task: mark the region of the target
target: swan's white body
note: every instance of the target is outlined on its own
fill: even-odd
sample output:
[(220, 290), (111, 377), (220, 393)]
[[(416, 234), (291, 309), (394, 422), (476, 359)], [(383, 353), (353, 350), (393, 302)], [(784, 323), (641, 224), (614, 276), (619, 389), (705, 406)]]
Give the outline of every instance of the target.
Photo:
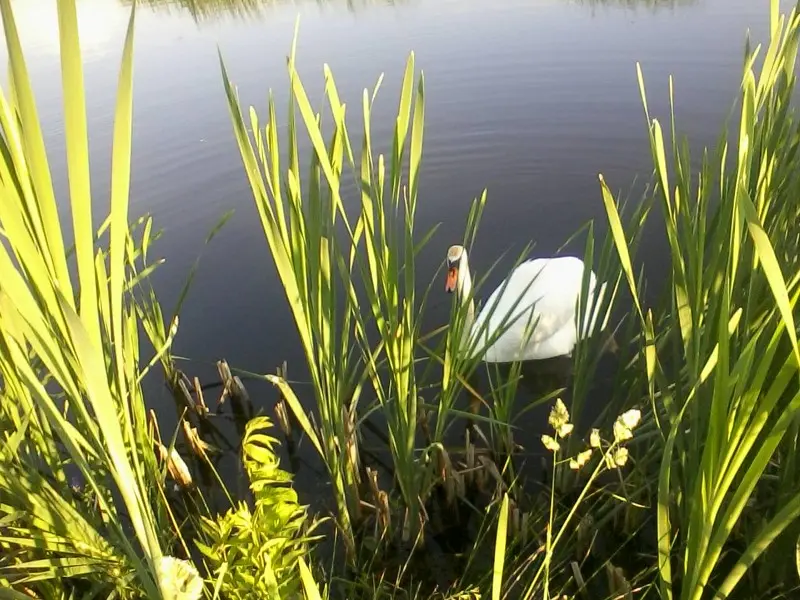
[[(598, 310), (594, 310), (596, 275), (590, 271), (586, 313), (590, 318), (577, 319), (578, 302), (582, 288), (585, 266), (579, 258), (566, 256), (554, 258), (528, 260), (520, 264), (490, 296), (475, 319), (472, 302), (468, 309), (463, 342), (474, 354), (484, 349), (483, 361), (497, 363), (546, 359), (571, 354), (578, 340), (597, 332)], [(457, 292), (463, 302), (467, 301), (472, 286), (466, 250), (460, 246), (453, 246), (448, 253), (450, 268), (448, 290)], [(598, 305), (607, 289), (604, 282), (598, 295)], [(600, 330), (606, 329), (610, 309), (600, 325)], [(579, 337), (578, 330), (581, 322), (584, 326)]]

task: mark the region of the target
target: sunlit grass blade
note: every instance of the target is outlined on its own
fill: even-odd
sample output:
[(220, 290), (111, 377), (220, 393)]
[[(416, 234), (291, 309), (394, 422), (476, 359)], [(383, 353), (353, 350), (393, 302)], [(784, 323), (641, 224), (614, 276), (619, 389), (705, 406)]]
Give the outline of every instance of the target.
[(303, 587), (307, 600), (322, 600), (321, 596), (314, 580), (313, 576), (304, 559), (301, 556), (298, 561)]
[(494, 560), (492, 580), (492, 600), (500, 600), (502, 595), (503, 575), (504, 566), (506, 558), (506, 549), (508, 522), (509, 500), (508, 495), (504, 495), (501, 506), (498, 521), (494, 556)]
[(770, 287), (774, 296), (778, 308), (785, 323), (787, 333), (791, 341), (796, 360), (800, 364), (800, 351), (798, 347), (797, 334), (788, 292), (784, 278), (774, 250), (770, 241), (760, 222), (754, 206), (748, 197), (742, 195), (740, 206), (746, 220), (755, 247), (755, 251), (763, 268)]
[[(0, 326), (0, 360), (5, 394), (15, 390), (20, 400), (25, 399), (30, 421), (42, 430), (31, 437), (48, 461), (54, 493), (65, 497), (51, 525), (68, 527), (68, 540), (77, 549), (112, 547), (119, 565), (92, 566), (95, 585), (116, 586), (106, 579), (117, 567), (136, 576), (128, 582), (154, 599), (162, 596), (157, 568), (162, 555), (162, 540), (170, 535), (161, 526), (152, 486), (158, 477), (152, 445), (145, 430), (138, 364), (138, 324), (127, 304), (129, 289), (142, 279), (128, 273), (138, 254), (132, 239), (128, 213), (130, 173), (132, 101), (132, 62), (135, 10), (131, 11), (121, 62), (112, 157), (111, 214), (99, 230), (110, 229), (110, 250), (95, 252), (82, 68), (75, 0), (61, 0), (58, 6), (68, 172), (80, 301), (75, 298), (65, 259), (73, 253), (64, 246), (42, 135), (9, 3), (1, 3), (13, 83), (12, 106), (3, 101), (2, 116), (4, 151), (2, 167), (6, 182), (17, 182), (0, 211), (0, 223), (9, 245), (0, 248), (0, 303), (4, 308)], [(69, 529), (69, 524), (81, 523), (63, 473), (64, 464), (81, 475), (86, 490), (95, 496), (102, 523), (102, 539), (91, 540), (90, 529)], [(18, 546), (28, 548), (30, 560), (18, 561), (15, 567), (42, 579), (70, 576), (72, 566), (59, 562), (58, 553), (45, 545), (35, 549), (19, 538)], [(32, 519), (19, 526), (29, 528), (30, 539), (46, 539), (43, 522)], [(30, 469), (26, 447), (6, 468)], [(58, 444), (44, 442), (44, 431)]]
[(93, 259), (93, 227), (92, 222), (88, 140), (85, 105), (84, 82), (79, 40), (76, 7), (74, 2), (58, 2), (59, 26), (63, 89), (70, 89), (71, 93), (64, 95), (66, 136), (70, 141), (67, 148), (70, 194), (77, 262), (80, 285), (80, 315), (93, 343), (100, 344), (100, 327), (98, 321), (97, 289)]
[(36, 240), (48, 267), (50, 277), (61, 282), (66, 297), (73, 298), (71, 283), (63, 250), (64, 240), (59, 221), (53, 185), (42, 132), (38, 117), (32, 89), (10, 2), (10, 0), (1, 0), (0, 5), (9, 59), (9, 71), (18, 113), (23, 131), (27, 132), (22, 149), (24, 164), (18, 163), (18, 168), (27, 170), (31, 179), (25, 178), (23, 190), (27, 187), (29, 180), (32, 187), (32, 194), (25, 194), (28, 212), (32, 215), (33, 225), (38, 234)]

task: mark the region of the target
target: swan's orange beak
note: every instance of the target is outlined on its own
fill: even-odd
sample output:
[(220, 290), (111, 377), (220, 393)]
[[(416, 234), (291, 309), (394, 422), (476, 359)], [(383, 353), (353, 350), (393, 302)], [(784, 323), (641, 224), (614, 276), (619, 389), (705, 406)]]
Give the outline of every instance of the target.
[(447, 293), (451, 293), (455, 291), (456, 288), (458, 271), (457, 267), (452, 267), (448, 269), (445, 290)]

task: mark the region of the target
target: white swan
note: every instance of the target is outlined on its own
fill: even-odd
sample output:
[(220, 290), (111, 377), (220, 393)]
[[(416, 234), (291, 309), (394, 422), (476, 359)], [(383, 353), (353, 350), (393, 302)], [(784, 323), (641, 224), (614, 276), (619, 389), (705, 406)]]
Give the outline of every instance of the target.
[[(585, 266), (582, 259), (566, 256), (554, 258), (526, 260), (510, 273), (505, 282), (492, 293), (476, 318), (473, 300), (469, 299), (462, 344), (471, 347), (473, 355), (485, 347), (483, 361), (493, 363), (537, 360), (570, 355), (578, 339), (577, 301), (580, 295)], [(466, 302), (472, 290), (472, 282), (466, 249), (459, 244), (448, 248), (446, 292), (456, 292), (460, 302)], [(591, 314), (597, 277), (590, 271), (586, 306), (587, 314)], [(595, 332), (599, 310), (589, 319), (583, 318), (584, 326), (580, 340)], [(602, 300), (607, 286), (603, 282), (598, 297), (598, 305)], [(606, 328), (610, 314), (610, 306), (601, 326), (601, 331)], [(498, 337), (496, 332), (503, 330)]]

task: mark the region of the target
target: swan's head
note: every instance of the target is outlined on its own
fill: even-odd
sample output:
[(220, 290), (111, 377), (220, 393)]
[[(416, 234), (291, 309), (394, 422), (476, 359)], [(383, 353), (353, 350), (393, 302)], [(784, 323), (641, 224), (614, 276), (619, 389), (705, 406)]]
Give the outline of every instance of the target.
[(451, 293), (457, 290), (461, 293), (461, 287), (463, 283), (463, 273), (460, 271), (466, 262), (466, 249), (460, 245), (453, 245), (448, 249), (447, 256), (447, 276), (445, 288), (446, 292)]

